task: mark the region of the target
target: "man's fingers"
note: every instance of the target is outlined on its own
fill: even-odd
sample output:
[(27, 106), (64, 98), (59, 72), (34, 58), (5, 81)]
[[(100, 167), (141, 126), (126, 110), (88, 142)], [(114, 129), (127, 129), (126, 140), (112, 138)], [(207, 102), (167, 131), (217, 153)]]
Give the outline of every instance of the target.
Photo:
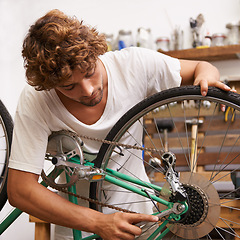
[(201, 92), (202, 96), (206, 96), (208, 91), (208, 87), (211, 86), (212, 86), (216, 87), (225, 91), (230, 91), (237, 92), (233, 89), (232, 89), (227, 85), (222, 82), (218, 81), (213, 83), (215, 84), (213, 86), (212, 84), (207, 82), (207, 81), (202, 80), (199, 84), (201, 88)]
[(139, 236), (142, 232), (142, 230), (140, 229), (142, 225), (148, 224), (150, 222), (155, 222), (159, 221), (159, 218), (156, 216), (144, 214), (131, 214), (131, 216), (129, 220), (132, 225), (131, 231), (136, 235), (134, 236)]
[(219, 81), (218, 83), (217, 81), (216, 87), (217, 87), (225, 91), (230, 91), (231, 89), (229, 86)]
[(206, 96), (207, 95), (208, 87), (208, 82), (203, 80), (203, 81), (200, 82), (201, 92), (202, 96)]
[(130, 220), (132, 224), (134, 224), (145, 221), (148, 222), (156, 222), (160, 219), (157, 216), (144, 214), (131, 214), (132, 216), (131, 220)]

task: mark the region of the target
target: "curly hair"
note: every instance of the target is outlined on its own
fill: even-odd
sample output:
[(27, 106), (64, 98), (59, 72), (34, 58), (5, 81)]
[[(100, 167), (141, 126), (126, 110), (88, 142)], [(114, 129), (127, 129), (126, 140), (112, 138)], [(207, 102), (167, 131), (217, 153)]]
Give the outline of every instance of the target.
[(104, 35), (99, 34), (96, 29), (85, 25), (83, 25), (83, 21), (79, 21), (74, 17), (69, 17), (59, 10), (52, 10), (44, 16), (36, 21), (36, 23), (30, 27), (28, 34), (24, 40), (22, 54), (26, 71), (27, 82), (37, 90), (49, 90), (62, 84), (71, 77), (72, 73), (75, 68), (79, 68), (82, 73), (91, 71), (95, 66), (98, 56), (104, 54), (107, 50), (107, 44)]

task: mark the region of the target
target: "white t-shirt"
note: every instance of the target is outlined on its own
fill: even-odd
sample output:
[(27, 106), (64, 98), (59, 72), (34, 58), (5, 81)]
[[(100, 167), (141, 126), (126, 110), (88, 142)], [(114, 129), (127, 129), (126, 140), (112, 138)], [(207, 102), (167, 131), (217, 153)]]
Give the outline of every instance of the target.
[[(36, 91), (32, 86), (26, 86), (20, 97), (15, 117), (15, 123), (9, 167), (15, 169), (40, 174), (44, 165), (44, 159), (48, 142), (48, 137), (53, 131), (68, 130), (84, 135), (104, 139), (109, 131), (125, 112), (140, 101), (153, 94), (162, 90), (178, 86), (180, 85), (181, 81), (179, 60), (175, 59), (152, 50), (133, 47), (119, 51), (109, 52), (99, 57), (106, 69), (108, 80), (108, 96), (106, 106), (103, 114), (97, 122), (91, 125), (87, 125), (81, 122), (72, 115), (64, 106), (58, 97), (54, 89), (47, 91)], [(131, 160), (126, 163), (125, 167), (129, 170), (134, 172), (147, 180), (143, 165)], [(83, 139), (84, 143), (84, 148), (88, 152), (97, 154), (101, 144), (97, 142)], [(121, 194), (112, 194), (107, 202), (111, 204), (117, 200), (121, 199), (125, 202), (130, 201), (136, 201), (136, 199), (131, 199), (131, 195)], [(133, 211), (151, 213), (152, 211), (151, 206), (143, 206), (142, 204), (132, 209)], [(120, 167), (117, 163), (111, 162), (111, 168), (116, 169)], [(141, 132), (137, 137), (141, 140)], [(118, 161), (125, 161), (123, 158)], [(111, 187), (106, 184), (106, 188)], [(122, 169), (123, 174), (126, 171)]]
[[(107, 103), (103, 114), (97, 122), (91, 125), (87, 125), (81, 122), (72, 115), (64, 106), (58, 97), (54, 89), (47, 91), (36, 91), (32, 86), (26, 86), (23, 91), (20, 97), (14, 121), (14, 130), (11, 155), (10, 158), (9, 167), (20, 170), (40, 174), (44, 164), (44, 158), (48, 141), (48, 137), (52, 131), (67, 130), (92, 137), (104, 139), (109, 131), (124, 113), (140, 101), (149, 96), (159, 91), (173, 87), (179, 86), (181, 81), (180, 72), (180, 64), (178, 60), (148, 49), (139, 48), (131, 47), (133, 48), (124, 49), (120, 51), (108, 52), (100, 57), (106, 69), (108, 78), (108, 94)], [(84, 140), (85, 147), (92, 153), (97, 153), (100, 147), (100, 143)]]

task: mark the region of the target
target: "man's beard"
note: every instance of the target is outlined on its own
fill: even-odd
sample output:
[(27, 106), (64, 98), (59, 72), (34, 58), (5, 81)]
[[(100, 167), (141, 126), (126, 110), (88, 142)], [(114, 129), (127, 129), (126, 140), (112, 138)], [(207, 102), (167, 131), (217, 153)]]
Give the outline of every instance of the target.
[(93, 99), (89, 101), (84, 101), (84, 99), (80, 99), (79, 102), (80, 103), (83, 105), (92, 107), (95, 106), (100, 103), (103, 97), (103, 90), (102, 88), (98, 90), (99, 92), (99, 93), (96, 98)]

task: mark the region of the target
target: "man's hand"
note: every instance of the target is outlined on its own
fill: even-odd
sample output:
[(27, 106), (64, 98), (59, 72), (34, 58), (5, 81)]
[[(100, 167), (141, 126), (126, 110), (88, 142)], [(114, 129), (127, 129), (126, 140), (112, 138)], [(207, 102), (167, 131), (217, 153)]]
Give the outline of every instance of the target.
[(194, 82), (194, 85), (200, 85), (201, 89), (201, 94), (204, 96), (208, 95), (207, 94), (208, 88), (209, 86), (213, 86), (221, 89), (225, 91), (230, 91), (231, 89), (231, 88), (222, 82), (220, 81), (212, 81), (209, 79), (200, 79), (196, 78)]
[(94, 232), (101, 236), (104, 240), (118, 240), (122, 239), (127, 240), (132, 240), (136, 237), (134, 236), (139, 236), (141, 233), (141, 229), (133, 224), (145, 221), (150, 222), (156, 222), (158, 221), (158, 217), (152, 215), (127, 213), (117, 212), (118, 213), (110, 214), (103, 214), (101, 218), (98, 220), (98, 224), (96, 225), (96, 229)]
[(211, 64), (207, 62), (203, 61), (196, 61), (180, 60), (181, 68), (182, 85), (199, 85), (201, 88), (201, 93), (204, 97), (205, 96), (207, 95), (208, 87), (211, 86), (219, 88), (225, 91), (229, 91), (232, 89), (220, 81), (220, 75), (218, 69)]

